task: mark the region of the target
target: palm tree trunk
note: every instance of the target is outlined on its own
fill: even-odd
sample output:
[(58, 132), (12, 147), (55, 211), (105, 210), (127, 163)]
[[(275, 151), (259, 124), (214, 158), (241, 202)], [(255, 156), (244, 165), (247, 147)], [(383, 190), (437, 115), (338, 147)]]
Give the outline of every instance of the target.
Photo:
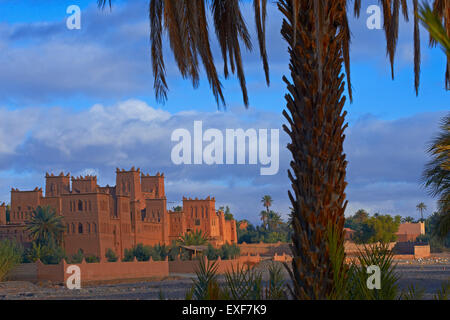
[(290, 126), (283, 126), (292, 141), (287, 145), (292, 154), (291, 168), (288, 172), (293, 192), (289, 192), (293, 210), (292, 224), (293, 228), (292, 249), (293, 257), (291, 275), (293, 282), (291, 292), (296, 299), (327, 299), (333, 288), (333, 275), (327, 238), (327, 228), (330, 223), (337, 227), (339, 244), (343, 245), (344, 233), (345, 189), (346, 160), (343, 152), (344, 132), (345, 128), (343, 107), (345, 102), (344, 91), (344, 77), (342, 73), (343, 53), (343, 37), (348, 36), (339, 26), (346, 24), (345, 0), (326, 1), (320, 0), (278, 0), (278, 6), (285, 18), (281, 33), (289, 45), (291, 79), (284, 78), (289, 92), (286, 96), (287, 108), (283, 113)]

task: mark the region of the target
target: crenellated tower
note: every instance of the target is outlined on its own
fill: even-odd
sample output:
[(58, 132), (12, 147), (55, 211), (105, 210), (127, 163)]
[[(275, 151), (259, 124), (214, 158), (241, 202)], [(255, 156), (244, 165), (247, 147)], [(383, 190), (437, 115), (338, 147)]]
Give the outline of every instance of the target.
[(164, 178), (164, 173), (160, 174), (159, 171), (155, 176), (151, 176), (148, 174), (144, 175), (143, 173), (141, 176), (141, 184), (142, 192), (155, 195), (154, 196), (154, 198), (160, 199), (164, 197), (165, 197)]
[(0, 225), (5, 225), (7, 224), (6, 215), (6, 207), (5, 203), (1, 203), (3, 204), (0, 204)]
[(86, 176), (72, 177), (72, 192), (77, 193), (93, 193), (97, 192), (98, 185), (97, 184), (97, 177), (95, 176), (88, 175)]
[(140, 171), (139, 167), (136, 171), (135, 167), (133, 167), (128, 171), (122, 169), (116, 168), (116, 194), (119, 196), (126, 196), (130, 197), (130, 201), (141, 200), (142, 196), (141, 194)]
[(62, 171), (59, 175), (57, 175), (46, 173), (46, 177), (45, 196), (48, 197), (57, 197), (63, 194), (69, 193), (70, 191), (70, 174), (65, 175)]

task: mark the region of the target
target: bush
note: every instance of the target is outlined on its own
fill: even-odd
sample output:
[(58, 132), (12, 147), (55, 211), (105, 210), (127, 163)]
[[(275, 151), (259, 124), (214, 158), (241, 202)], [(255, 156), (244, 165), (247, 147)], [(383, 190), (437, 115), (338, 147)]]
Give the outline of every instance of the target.
[(160, 245), (158, 244), (151, 248), (151, 255), (153, 260), (156, 261), (161, 261), (165, 260), (169, 253), (169, 250), (167, 246), (165, 245)]
[(219, 256), (219, 250), (215, 248), (209, 243), (207, 248), (204, 253), (208, 260), (217, 260), (217, 259)]
[(130, 249), (125, 249), (124, 253), (124, 257), (123, 261), (128, 262), (130, 262), (134, 260), (135, 257), (137, 261), (148, 261), (152, 255), (152, 247), (148, 246), (145, 246), (141, 243), (137, 244), (137, 245)]
[(424, 235), (420, 235), (416, 238), (416, 242), (420, 243), (427, 244), (429, 243), (430, 239), (429, 235), (428, 235), (422, 234)]
[(235, 244), (229, 245), (231, 244), (226, 243), (221, 247), (219, 252), (221, 259), (227, 260), (230, 259), (234, 259), (240, 255), (240, 248)]
[(168, 249), (168, 253), (169, 261), (175, 261), (180, 253), (180, 249), (182, 249), (175, 244), (172, 244)]
[(208, 244), (208, 246), (204, 253), (208, 260), (217, 260), (219, 257), (224, 260), (234, 259), (238, 257), (240, 254), (240, 248), (235, 244), (229, 245), (231, 244), (226, 243), (219, 248), (215, 248), (210, 244)]
[(86, 263), (98, 263), (100, 262), (100, 258), (94, 255), (89, 255), (91, 256), (86, 256), (85, 259)]
[(108, 262), (114, 262), (118, 261), (118, 257), (114, 251), (112, 249), (108, 248), (106, 252), (105, 257), (106, 257)]
[(26, 263), (35, 262), (38, 260), (45, 264), (60, 264), (61, 260), (67, 258), (64, 249), (58, 245), (54, 243), (50, 243), (49, 245), (38, 244), (37, 242), (33, 242), (32, 247), (26, 250), (23, 254), (22, 262)]
[(21, 262), (22, 248), (16, 243), (8, 240), (4, 240), (0, 242), (0, 281), (3, 281), (11, 270), (17, 265)]
[(68, 259), (68, 263), (75, 264), (80, 264), (82, 261), (84, 257), (84, 254), (82, 249), (79, 249), (77, 253), (73, 255)]

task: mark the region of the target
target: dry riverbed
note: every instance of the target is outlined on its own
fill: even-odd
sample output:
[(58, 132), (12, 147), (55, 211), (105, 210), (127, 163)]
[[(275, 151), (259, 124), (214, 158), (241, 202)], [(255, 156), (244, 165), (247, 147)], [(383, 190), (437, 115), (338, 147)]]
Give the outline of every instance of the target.
[[(65, 300), (68, 299), (95, 299), (99, 300), (112, 299), (130, 300), (167, 299), (184, 299), (186, 293), (192, 285), (192, 279), (195, 275), (181, 275), (181, 274), (162, 279), (138, 280), (131, 283), (122, 283), (118, 282), (105, 284), (90, 284), (83, 286), (81, 290), (70, 290), (61, 285), (57, 285), (49, 283), (36, 283), (16, 281), (4, 282), (0, 282), (0, 300), (45, 299)], [(425, 290), (425, 299), (432, 299), (434, 294), (441, 286), (444, 281), (450, 281), (450, 263), (448, 259), (447, 260), (429, 261), (400, 262), (397, 267), (397, 271), (400, 277), (399, 285), (402, 290), (412, 284)], [(262, 270), (266, 269), (268, 262), (264, 262), (258, 267)], [(224, 281), (223, 276), (219, 276), (219, 281)]]

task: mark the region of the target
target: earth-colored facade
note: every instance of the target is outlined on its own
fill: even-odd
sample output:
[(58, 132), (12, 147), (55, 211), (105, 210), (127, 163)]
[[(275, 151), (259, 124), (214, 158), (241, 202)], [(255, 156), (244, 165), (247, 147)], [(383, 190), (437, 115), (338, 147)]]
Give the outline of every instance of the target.
[(98, 187), (96, 176), (75, 177), (62, 173), (58, 175), (46, 174), (45, 197), (42, 189), (37, 188), (32, 191), (11, 190), (10, 220), (6, 222), (6, 205), (0, 205), (0, 239), (14, 239), (26, 245), (31, 241), (24, 230), (26, 222), (32, 217), (32, 212), (39, 206), (51, 206), (63, 219), (66, 229), (64, 233), (64, 247), (68, 255), (74, 254), (81, 248), (85, 254), (103, 257), (108, 249), (112, 249), (118, 256), (123, 256), (124, 250), (140, 243), (146, 245), (169, 244), (187, 232), (199, 230), (207, 234), (211, 243), (216, 246), (227, 243), (237, 243), (236, 224), (235, 220), (226, 220), (223, 212), (215, 210), (215, 198), (197, 199), (183, 198), (183, 209), (175, 212), (168, 210), (165, 189), (164, 174), (157, 173), (154, 177), (143, 173), (133, 167), (129, 170), (116, 169), (116, 186)]

